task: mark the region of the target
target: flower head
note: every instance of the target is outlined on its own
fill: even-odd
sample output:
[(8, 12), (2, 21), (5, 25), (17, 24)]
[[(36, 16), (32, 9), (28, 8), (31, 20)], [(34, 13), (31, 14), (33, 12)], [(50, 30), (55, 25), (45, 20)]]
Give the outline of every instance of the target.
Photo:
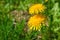
[(41, 13), (47, 8), (42, 4), (36, 4), (32, 6), (29, 8), (29, 13), (32, 14), (38, 14), (40, 12)]
[(31, 31), (32, 29), (35, 30), (40, 30), (41, 28), (41, 23), (43, 23), (45, 19), (45, 17), (41, 15), (35, 15), (31, 17), (30, 18), (28, 22), (28, 26)]

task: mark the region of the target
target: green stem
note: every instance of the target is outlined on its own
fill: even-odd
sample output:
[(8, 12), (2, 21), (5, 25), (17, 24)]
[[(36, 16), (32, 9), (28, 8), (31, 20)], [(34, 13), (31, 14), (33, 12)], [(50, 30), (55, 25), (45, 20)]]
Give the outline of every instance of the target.
[(48, 29), (49, 33), (49, 40), (52, 40), (52, 37), (51, 39), (52, 35), (52, 30), (51, 29), (53, 25), (52, 26), (53, 19), (53, 15), (50, 16), (50, 20), (49, 31)]

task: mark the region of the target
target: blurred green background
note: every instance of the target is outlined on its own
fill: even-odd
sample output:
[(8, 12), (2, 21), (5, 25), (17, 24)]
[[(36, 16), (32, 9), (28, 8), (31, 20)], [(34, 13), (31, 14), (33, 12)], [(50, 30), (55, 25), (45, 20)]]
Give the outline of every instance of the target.
[[(0, 40), (60, 40), (60, 0), (48, 0), (46, 3), (45, 1), (47, 0), (0, 0)], [(26, 24), (28, 23), (26, 23), (29, 17), (30, 16), (28, 12), (29, 12), (29, 7), (34, 4), (37, 4), (35, 3), (40, 3), (44, 4), (47, 8), (45, 12), (44, 13), (48, 18), (48, 19), (47, 23), (48, 21), (47, 25), (49, 26), (43, 26), (41, 29), (41, 31), (28, 31), (27, 25)]]

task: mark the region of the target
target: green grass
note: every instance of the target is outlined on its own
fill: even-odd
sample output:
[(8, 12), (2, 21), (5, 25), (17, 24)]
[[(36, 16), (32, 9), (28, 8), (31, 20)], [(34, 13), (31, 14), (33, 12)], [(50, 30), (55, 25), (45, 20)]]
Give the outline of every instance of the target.
[[(0, 0), (0, 40), (60, 40), (60, 1), (58, 0), (48, 0), (48, 2), (44, 2), (44, 0)], [(22, 10), (23, 12), (27, 11), (28, 12), (30, 6), (36, 3), (40, 3), (44, 4), (47, 8), (45, 12), (43, 13), (48, 17), (48, 21), (46, 22), (48, 22), (48, 26), (42, 26), (41, 30), (39, 31), (28, 31), (28, 28), (25, 27), (27, 27), (26, 25), (26, 21), (27, 20), (23, 19), (19, 22), (15, 22), (17, 23), (15, 25), (14, 17), (10, 15), (13, 15), (11, 14), (10, 13), (15, 10), (20, 11)], [(23, 16), (22, 14), (21, 16)], [(29, 15), (28, 14), (28, 16), (29, 16)]]

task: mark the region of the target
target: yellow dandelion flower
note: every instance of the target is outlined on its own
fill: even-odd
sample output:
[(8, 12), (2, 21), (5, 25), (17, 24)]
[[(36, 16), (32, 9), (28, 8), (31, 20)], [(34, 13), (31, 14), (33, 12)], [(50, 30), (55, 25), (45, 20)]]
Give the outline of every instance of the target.
[(41, 13), (47, 8), (42, 4), (36, 4), (32, 6), (29, 8), (29, 13), (32, 14), (38, 14), (40, 12)]
[(30, 18), (28, 22), (28, 26), (31, 31), (32, 29), (35, 30), (40, 30), (41, 28), (41, 23), (43, 23), (45, 19), (45, 17), (41, 15), (35, 15), (31, 17)]

